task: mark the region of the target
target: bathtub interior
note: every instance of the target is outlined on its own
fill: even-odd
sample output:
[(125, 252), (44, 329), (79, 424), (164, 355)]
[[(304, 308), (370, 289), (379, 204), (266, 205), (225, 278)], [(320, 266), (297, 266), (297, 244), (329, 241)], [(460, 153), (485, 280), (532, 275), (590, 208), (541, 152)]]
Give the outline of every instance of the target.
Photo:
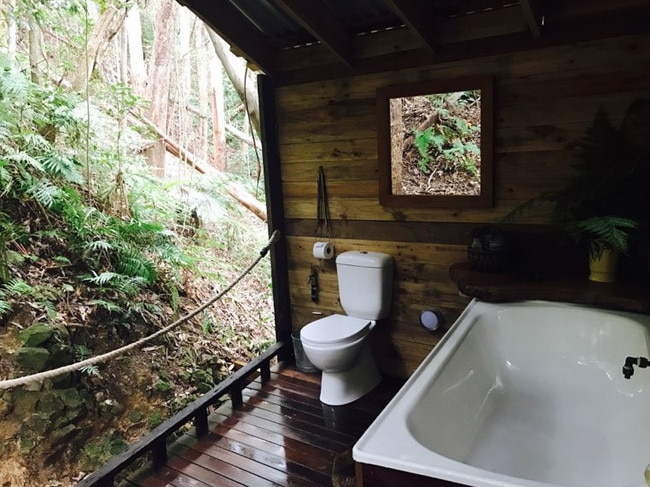
[(483, 314), (473, 319), (456, 349), (449, 354), (439, 372), (432, 377), (406, 418), (406, 423), (411, 435), (424, 447), (444, 457), (491, 472), (556, 485), (581, 487), (636, 485), (650, 459), (650, 414), (646, 405), (650, 403), (650, 372), (638, 371), (630, 382), (624, 379), (620, 370), (626, 355), (648, 356), (649, 344), (647, 324), (627, 315), (546, 303), (521, 303)]

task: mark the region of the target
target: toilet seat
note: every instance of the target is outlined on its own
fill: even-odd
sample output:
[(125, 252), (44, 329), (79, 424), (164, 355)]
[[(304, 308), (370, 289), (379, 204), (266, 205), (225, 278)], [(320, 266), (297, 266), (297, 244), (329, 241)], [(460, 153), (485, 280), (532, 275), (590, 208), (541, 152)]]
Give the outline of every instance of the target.
[(372, 321), (365, 319), (348, 316), (346, 315), (334, 314), (310, 323), (301, 329), (301, 340), (307, 344), (320, 345), (324, 345), (343, 344), (355, 341), (366, 335), (371, 327)]

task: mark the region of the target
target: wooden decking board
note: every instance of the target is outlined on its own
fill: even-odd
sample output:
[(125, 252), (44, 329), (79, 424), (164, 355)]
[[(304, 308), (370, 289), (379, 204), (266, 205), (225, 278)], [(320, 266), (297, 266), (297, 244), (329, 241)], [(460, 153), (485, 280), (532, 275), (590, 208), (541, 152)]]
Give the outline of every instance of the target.
[(232, 428), (243, 433), (259, 439), (266, 439), (280, 446), (285, 446), (288, 450), (297, 451), (302, 451), (317, 458), (325, 458), (332, 457), (337, 453), (322, 448), (322, 447), (288, 437), (285, 437), (281, 434), (275, 433), (261, 429), (248, 423), (242, 423), (231, 418), (223, 416), (222, 424)]
[[(198, 439), (192, 430), (175, 441), (169, 449), (168, 464), (154, 471), (150, 467), (130, 476), (120, 487), (264, 487), (273, 485), (285, 487), (315, 487), (332, 485), (331, 475), (335, 457), (340, 454), (349, 454), (349, 450), (398, 389), (402, 382), (386, 380), (373, 392), (351, 405), (335, 409), (337, 429), (324, 421), (334, 413), (319, 402), (320, 375), (302, 373), (294, 369), (280, 365), (272, 372), (270, 380), (263, 385), (258, 378), (242, 391), (243, 405), (235, 410), (228, 400), (209, 415), (209, 433)], [(340, 420), (339, 411), (344, 413)]]
[(266, 438), (260, 438), (239, 430), (222, 425), (218, 425), (213, 428), (213, 432), (217, 434), (221, 434), (225, 437), (236, 440), (245, 445), (250, 446), (258, 450), (282, 457), (286, 458), (288, 462), (294, 462), (304, 467), (321, 473), (325, 472), (329, 473), (323, 461), (327, 461), (331, 464), (335, 454), (307, 444), (295, 442), (288, 442), (285, 445), (280, 442), (273, 442)]
[(288, 487), (292, 486), (299, 487), (312, 487), (320, 485), (289, 471), (285, 462), (279, 457), (274, 458), (270, 455), (258, 452), (251, 448), (234, 442), (225, 442), (213, 439), (193, 441), (186, 437), (182, 437), (179, 442), (191, 448), (242, 469), (252, 474), (270, 481), (275, 485)]

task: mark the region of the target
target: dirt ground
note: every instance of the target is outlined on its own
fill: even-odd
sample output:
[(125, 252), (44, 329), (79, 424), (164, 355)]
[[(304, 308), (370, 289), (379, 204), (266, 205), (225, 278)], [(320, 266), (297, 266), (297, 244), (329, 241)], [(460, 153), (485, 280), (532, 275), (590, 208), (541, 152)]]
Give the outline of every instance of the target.
[[(405, 129), (405, 138), (408, 142), (404, 144), (403, 159), (401, 169), (401, 194), (418, 195), (480, 195), (480, 176), (475, 176), (464, 170), (451, 170), (441, 154), (432, 154), (435, 160), (430, 172), (424, 172), (418, 168), (418, 162), (420, 155), (416, 146), (409, 137), (413, 129), (417, 127), (435, 110), (426, 97), (417, 97), (405, 98), (403, 105), (403, 125)], [(480, 104), (476, 103), (471, 105), (458, 107), (456, 115), (460, 117), (473, 126), (480, 126)], [(477, 133), (468, 138), (466, 142), (473, 142), (480, 148), (480, 134)], [(473, 162), (480, 175), (480, 157), (476, 157)], [(438, 123), (446, 123), (443, 117)]]
[[(26, 446), (22, 437), (31, 418), (19, 416), (16, 411), (4, 410), (0, 393), (0, 487), (72, 487), (88, 473), (95, 470), (113, 454), (147, 434), (154, 427), (194, 400), (233, 371), (237, 364), (246, 363), (274, 340), (272, 295), (265, 271), (255, 271), (210, 309), (162, 338), (99, 366), (93, 373), (77, 373), (75, 387), (81, 391), (87, 403), (87, 413), (76, 421), (76, 434), (62, 442), (54, 431), (41, 436), (34, 446)], [(229, 264), (227, 251), (213, 248), (211, 257), (203, 259), (204, 277), (186, 276), (178, 313), (173, 313), (170, 304), (158, 301), (167, 310), (164, 317), (135, 325), (128, 337), (111, 337), (99, 332), (87, 344), (93, 356), (155, 331), (194, 309), (226, 287), (255, 256), (243, 263)], [(0, 378), (20, 376), (11, 357), (19, 346), (18, 331), (30, 324), (34, 314), (26, 313), (0, 323)], [(61, 322), (78, 323), (77, 316), (59, 316)], [(160, 296), (144, 295), (142, 301), (156, 301)], [(93, 330), (93, 323), (84, 323), (84, 327)], [(250, 225), (261, 225), (253, 218)]]

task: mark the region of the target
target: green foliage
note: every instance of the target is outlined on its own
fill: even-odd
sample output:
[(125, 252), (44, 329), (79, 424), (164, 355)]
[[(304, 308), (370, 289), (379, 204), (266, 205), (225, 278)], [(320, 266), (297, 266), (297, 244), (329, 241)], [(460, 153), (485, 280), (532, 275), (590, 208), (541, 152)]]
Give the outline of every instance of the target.
[(95, 470), (107, 462), (112, 457), (124, 451), (128, 448), (128, 443), (115, 431), (111, 431), (106, 435), (101, 437), (96, 441), (87, 443), (83, 448), (81, 452), (80, 459), (81, 465), (88, 470)]
[(586, 243), (592, 256), (598, 256), (605, 248), (624, 253), (629, 253), (632, 237), (646, 233), (644, 245), (650, 247), (648, 233), (650, 225), (647, 215), (648, 199), (647, 182), (650, 175), (649, 156), (627, 141), (622, 133), (613, 126), (605, 110), (600, 108), (576, 145), (574, 173), (564, 188), (542, 194), (515, 208), (503, 221), (513, 221), (535, 206), (544, 205), (550, 206), (552, 221), (580, 242)]
[(570, 223), (567, 228), (570, 233), (574, 235), (576, 239), (585, 241), (588, 246), (589, 253), (592, 258), (597, 258), (602, 254), (603, 250), (608, 249), (616, 252), (627, 253), (629, 248), (630, 235), (630, 231), (638, 229), (638, 223), (630, 219), (608, 215), (589, 218)]
[[(480, 131), (480, 126), (471, 126), (463, 117), (458, 114), (462, 110), (450, 108), (450, 101), (445, 94), (436, 94), (428, 97), (432, 107), (436, 110), (440, 122), (422, 131), (413, 130), (414, 144), (419, 152), (418, 169), (428, 175), (434, 168), (447, 172), (462, 170), (473, 176), (477, 176), (478, 172), (475, 160), (480, 154), (480, 149), (472, 140), (473, 136)], [(462, 93), (454, 103), (458, 107), (462, 107), (477, 101), (475, 92)]]
[(160, 425), (164, 422), (164, 417), (161, 411), (155, 411), (150, 414), (148, 421), (149, 429), (153, 429)]
[(154, 384), (154, 388), (160, 392), (164, 394), (166, 394), (172, 391), (172, 386), (169, 382), (162, 380), (160, 380)]
[(88, 359), (91, 355), (90, 351), (87, 347), (87, 346), (80, 344), (76, 344), (78, 345), (74, 345), (74, 352), (76, 361), (82, 361)]
[[(174, 222), (175, 214), (159, 204), (169, 200), (156, 180), (145, 174), (138, 161), (98, 149), (99, 145), (91, 144), (89, 171), (79, 162), (77, 146), (85, 124), (73, 114), (81, 99), (56, 88), (46, 88), (34, 84), (22, 73), (7, 67), (0, 74), (0, 204), (4, 211), (0, 215), (0, 236), (4, 249), (20, 241), (44, 249), (54, 244), (58, 247), (54, 256), (34, 255), (32, 262), (43, 265), (64, 265), (73, 269), (81, 283), (96, 288), (89, 302), (96, 310), (123, 317), (116, 320), (123, 325), (125, 317), (135, 314), (146, 318), (160, 312), (158, 308), (132, 303), (142, 290), (174, 284), (167, 276), (191, 261), (179, 248), (162, 222)], [(53, 320), (57, 297), (47, 290), (29, 285), (25, 280), (11, 277), (10, 266), (3, 251), (0, 255), (0, 283), (5, 282), (0, 302), (0, 315), (10, 310), (10, 299), (29, 298), (36, 300)], [(125, 86), (117, 85), (112, 89), (114, 117), (122, 117), (139, 101)], [(113, 210), (115, 194), (129, 194), (124, 175), (132, 170), (136, 176), (139, 197), (121, 203), (127, 206), (130, 218)], [(39, 262), (47, 257), (49, 263)]]
[(16, 297), (27, 296), (32, 296), (35, 292), (35, 288), (30, 285), (21, 279), (13, 279), (4, 286), (4, 290), (8, 295)]

